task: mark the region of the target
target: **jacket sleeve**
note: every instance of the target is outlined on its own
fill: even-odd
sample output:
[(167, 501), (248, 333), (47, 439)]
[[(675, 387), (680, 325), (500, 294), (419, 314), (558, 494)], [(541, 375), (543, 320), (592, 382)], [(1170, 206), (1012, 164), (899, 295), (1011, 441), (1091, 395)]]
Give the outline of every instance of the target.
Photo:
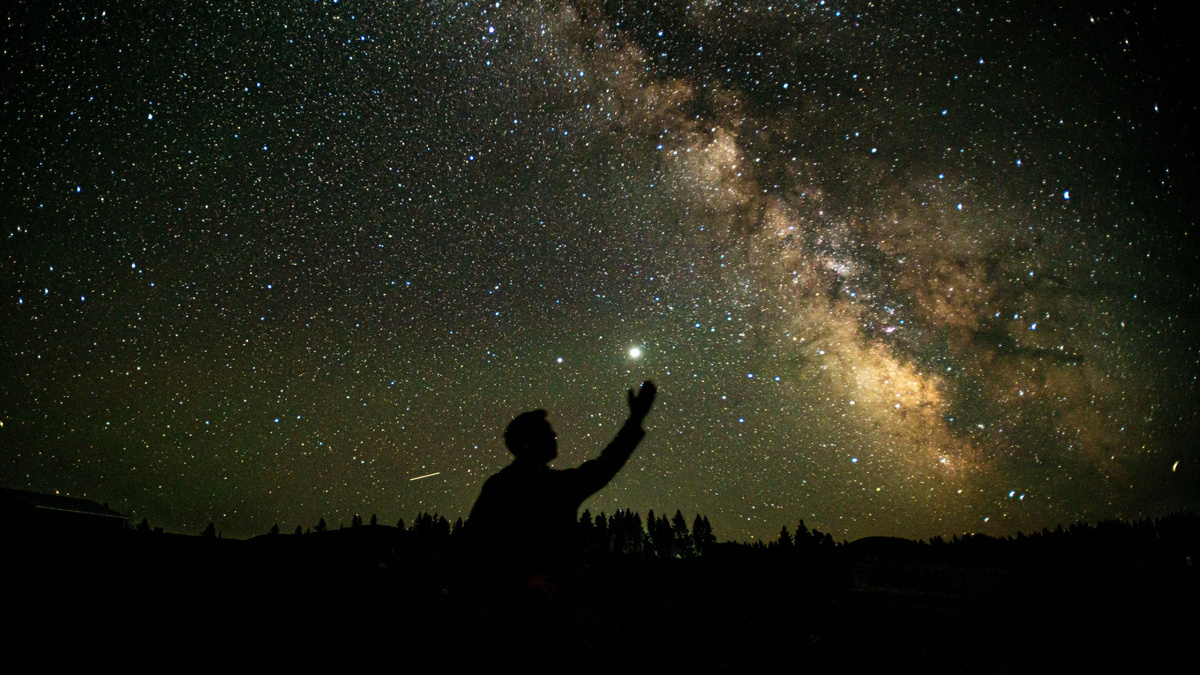
[(627, 421), (610, 444), (604, 449), (598, 458), (590, 460), (571, 472), (577, 499), (581, 502), (605, 486), (622, 468), (646, 433), (637, 422)]

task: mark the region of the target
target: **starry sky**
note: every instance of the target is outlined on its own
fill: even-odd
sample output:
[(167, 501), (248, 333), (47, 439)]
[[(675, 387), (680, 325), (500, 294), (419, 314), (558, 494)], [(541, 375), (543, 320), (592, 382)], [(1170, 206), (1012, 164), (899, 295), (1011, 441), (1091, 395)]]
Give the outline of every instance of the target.
[(771, 538), (800, 519), (839, 538), (976, 531), (999, 535), (1075, 521), (1152, 516), (1198, 507), (1197, 437), (1196, 111), (1187, 94), (1197, 67), (1179, 16), (1145, 3), (916, 2), (590, 0), (186, 2), (20, 3), (6, 10), (0, 40), (0, 480), (4, 486), (91, 498), (174, 531), (199, 533), (211, 519), (227, 537), (376, 514), (385, 523), (426, 511), (465, 516), (485, 478), (509, 462), (501, 431), (517, 412), (544, 406), (559, 435), (561, 468), (597, 455), (625, 419), (625, 389), (648, 377), (661, 387), (640, 451), (588, 508), (708, 514), (720, 539)]

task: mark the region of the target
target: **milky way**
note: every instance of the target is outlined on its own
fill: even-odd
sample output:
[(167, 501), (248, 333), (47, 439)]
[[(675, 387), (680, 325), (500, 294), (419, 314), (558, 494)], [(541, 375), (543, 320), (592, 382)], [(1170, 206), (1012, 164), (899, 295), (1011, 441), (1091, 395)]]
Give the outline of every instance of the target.
[(1026, 531), (1061, 522), (1151, 516), (1198, 507), (1196, 385), (1195, 109), (1182, 90), (1196, 67), (1171, 14), (1113, 5), (1052, 9), (1040, 3), (638, 2), (340, 2), (71, 6), (26, 2), (5, 16), (0, 97), (0, 203), (4, 238), (0, 287), (0, 475), (5, 486), (89, 497), (173, 530), (198, 533), (211, 519), (229, 536), (377, 513), (384, 523), (425, 511), (465, 515), (485, 478), (508, 461), (500, 433), (517, 412), (544, 406), (559, 434), (562, 467), (596, 454), (621, 425), (625, 389), (651, 377), (662, 391), (640, 451), (588, 508), (708, 514), (721, 538), (771, 537), (800, 520), (840, 537)]

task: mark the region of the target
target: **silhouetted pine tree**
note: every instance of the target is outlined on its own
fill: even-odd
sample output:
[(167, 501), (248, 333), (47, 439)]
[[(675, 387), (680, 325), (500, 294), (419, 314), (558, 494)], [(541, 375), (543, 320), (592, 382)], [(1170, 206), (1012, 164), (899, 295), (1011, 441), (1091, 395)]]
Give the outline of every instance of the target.
[[(644, 552), (644, 544), (645, 534), (640, 515), (625, 509), (621, 518), (621, 525), (619, 530), (614, 526), (614, 551), (627, 556), (641, 556)], [(617, 539), (619, 535), (619, 546)]]
[(416, 534), (427, 533), (432, 530), (433, 519), (431, 515), (421, 511), (414, 519), (412, 531)]
[(608, 519), (605, 513), (601, 512), (594, 518), (595, 528), (589, 550), (589, 554), (595, 559), (607, 557), (612, 552), (612, 545), (611, 536)]
[(415, 518), (412, 530), (413, 534), (418, 536), (427, 541), (440, 541), (449, 537), (451, 529), (450, 524), (446, 518), (435, 513), (433, 514), (422, 512)]
[(623, 512), (619, 509), (607, 518), (608, 546), (608, 550), (614, 555), (621, 555), (620, 545), (623, 535), (620, 530), (623, 526)]
[(783, 526), (778, 540), (774, 544), (781, 552), (791, 552), (794, 548), (794, 542), (786, 526)]
[(671, 528), (673, 539), (674, 556), (678, 557), (689, 558), (694, 557), (695, 552), (692, 546), (692, 541), (685, 519), (680, 510), (677, 510), (671, 521)]
[(648, 513), (646, 524), (651, 548), (648, 552), (660, 558), (669, 558), (674, 557), (675, 549), (670, 523), (665, 516), (658, 518), (651, 509)]
[(578, 529), (578, 538), (582, 553), (586, 561), (592, 559), (593, 541), (595, 533), (595, 526), (589, 510), (585, 509), (579, 520)]
[(707, 548), (716, 542), (715, 537), (713, 534), (712, 528), (706, 516), (702, 518), (698, 513), (693, 521), (692, 534), (693, 544), (697, 554), (703, 556)]
[(202, 537), (209, 538), (215, 538), (216, 534), (216, 529), (214, 523), (210, 521), (210, 522), (202, 534)]
[(802, 518), (798, 524), (795, 532), (794, 543), (795, 548), (801, 552), (808, 551), (815, 543), (812, 534), (806, 526)]
[(639, 556), (645, 554), (645, 542), (646, 534), (640, 514), (634, 511), (632, 515), (631, 530), (633, 534), (631, 538), (635, 545), (632, 555)]

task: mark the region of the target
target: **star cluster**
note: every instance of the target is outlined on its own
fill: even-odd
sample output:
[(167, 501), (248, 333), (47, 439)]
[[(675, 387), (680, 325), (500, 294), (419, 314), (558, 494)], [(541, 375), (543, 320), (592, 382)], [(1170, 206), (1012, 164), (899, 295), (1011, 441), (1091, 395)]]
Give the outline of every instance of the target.
[(5, 15), (0, 56), (0, 224), (0, 473), (6, 486), (90, 497), (176, 530), (198, 532), (211, 520), (233, 535), (376, 512), (384, 523), (422, 511), (465, 515), (485, 478), (508, 461), (500, 433), (517, 412), (544, 406), (559, 433), (563, 467), (595, 455), (621, 425), (625, 389), (652, 378), (662, 391), (639, 453), (589, 507), (707, 513), (722, 538), (771, 537), (798, 519), (840, 537), (1028, 530), (1080, 519), (1151, 516), (1197, 506), (1196, 437), (1195, 112), (1177, 75), (1195, 68), (1171, 14), (1116, 4), (1062, 9), (1016, 3), (521, 1), (395, 3), (320, 0), (294, 3), (22, 4)]

